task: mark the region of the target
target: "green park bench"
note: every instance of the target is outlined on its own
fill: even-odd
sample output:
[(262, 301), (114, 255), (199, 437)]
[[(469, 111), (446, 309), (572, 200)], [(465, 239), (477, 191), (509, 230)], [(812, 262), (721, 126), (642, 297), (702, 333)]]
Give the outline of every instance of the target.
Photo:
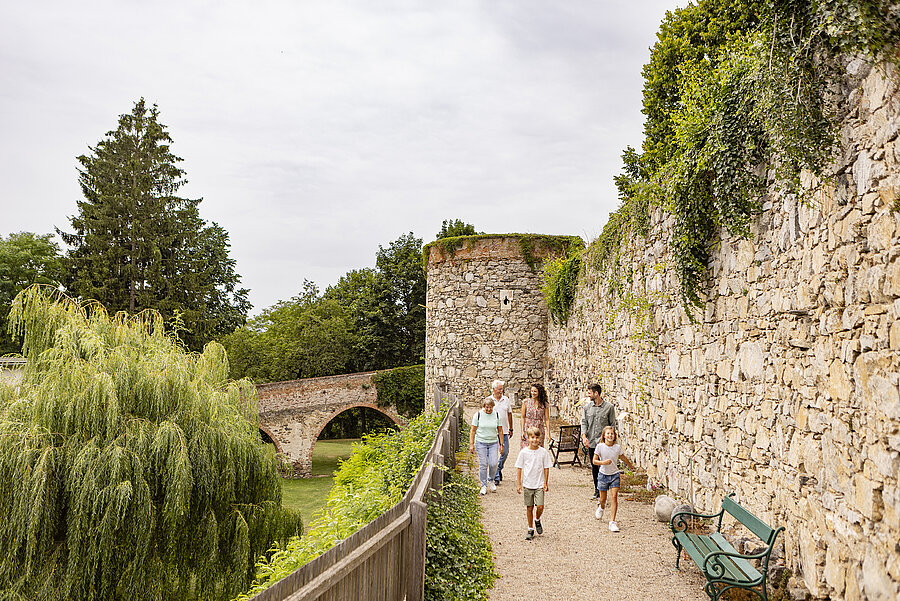
[[(703, 572), (707, 580), (705, 591), (712, 601), (717, 601), (722, 593), (733, 588), (745, 589), (754, 593), (763, 601), (767, 601), (766, 581), (769, 561), (777, 536), (785, 527), (773, 529), (733, 500), (730, 495), (723, 499), (721, 510), (717, 514), (707, 515), (685, 512), (672, 514), (670, 524), (673, 534), (672, 542), (677, 551), (676, 564), (678, 569), (682, 548)], [(721, 533), (722, 519), (726, 511), (759, 538), (764, 544), (763, 550), (753, 554), (739, 554)], [(717, 531), (709, 535), (694, 534), (687, 531), (690, 518), (718, 518)], [(753, 560), (759, 560), (759, 569), (752, 564)]]

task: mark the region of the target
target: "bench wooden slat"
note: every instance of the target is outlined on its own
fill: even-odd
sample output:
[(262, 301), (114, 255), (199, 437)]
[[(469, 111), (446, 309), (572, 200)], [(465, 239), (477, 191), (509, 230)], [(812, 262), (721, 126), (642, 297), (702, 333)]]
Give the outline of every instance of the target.
[[(763, 575), (747, 560), (740, 558), (727, 558), (734, 564), (736, 568), (742, 572), (743, 576), (740, 580), (751, 582), (758, 581)], [(738, 553), (720, 532), (716, 532), (711, 535), (712, 540), (724, 551), (732, 553)]]
[[(712, 553), (719, 551), (738, 553), (719, 532), (709, 536), (678, 532), (675, 536), (695, 563), (702, 568), (705, 564), (706, 558)], [(737, 582), (757, 582), (763, 576), (747, 560), (724, 556), (720, 556), (719, 561), (729, 578)]]
[(774, 530), (754, 515), (738, 504), (729, 497), (723, 498), (723, 507), (726, 511), (763, 541), (767, 545), (771, 544)]
[[(684, 544), (685, 549), (698, 566), (702, 568), (704, 566), (706, 558), (712, 553), (720, 550), (713, 540), (708, 536), (685, 533), (688, 540), (687, 544)], [(720, 563), (725, 570), (728, 578), (739, 581), (743, 581), (745, 577), (728, 558), (721, 558)]]

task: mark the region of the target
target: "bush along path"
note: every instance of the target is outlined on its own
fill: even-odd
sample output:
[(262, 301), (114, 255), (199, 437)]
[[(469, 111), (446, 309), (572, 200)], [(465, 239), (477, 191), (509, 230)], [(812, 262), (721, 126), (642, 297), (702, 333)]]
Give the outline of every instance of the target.
[(501, 485), (481, 498), (484, 525), (493, 545), (496, 569), (500, 576), (488, 597), (496, 601), (539, 594), (567, 600), (593, 600), (608, 596), (619, 601), (640, 601), (662, 599), (669, 601), (702, 601), (708, 598), (703, 591), (704, 581), (698, 570), (685, 567), (680, 571), (675, 569), (675, 554), (668, 525), (656, 520), (651, 499), (646, 495), (626, 494), (628, 479), (624, 478), (617, 516), (620, 533), (609, 532), (608, 521), (594, 518), (595, 503), (592, 499), (591, 472), (588, 468), (567, 466), (552, 468), (542, 521), (543, 533), (530, 541), (525, 541), (526, 521), (522, 495), (515, 490), (515, 463), (519, 450), (518, 440), (512, 442)]

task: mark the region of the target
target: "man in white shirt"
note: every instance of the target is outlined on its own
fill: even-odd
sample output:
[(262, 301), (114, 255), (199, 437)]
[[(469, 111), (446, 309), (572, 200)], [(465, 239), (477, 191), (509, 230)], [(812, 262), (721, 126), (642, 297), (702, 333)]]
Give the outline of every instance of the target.
[(503, 480), (502, 471), (509, 452), (509, 440), (513, 430), (512, 421), (512, 413), (509, 399), (504, 394), (505, 382), (499, 379), (492, 382), (492, 395), (486, 398), (491, 398), (494, 402), (494, 410), (497, 414), (503, 427), (503, 451), (499, 458), (498, 469), (494, 480), (497, 485)]

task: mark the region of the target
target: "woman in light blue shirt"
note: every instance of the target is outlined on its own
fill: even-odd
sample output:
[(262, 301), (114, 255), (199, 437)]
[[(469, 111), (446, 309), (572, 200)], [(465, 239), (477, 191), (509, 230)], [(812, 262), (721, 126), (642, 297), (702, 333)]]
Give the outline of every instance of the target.
[(479, 460), (479, 476), (482, 486), (480, 492), (483, 496), (489, 488), (493, 493), (497, 490), (494, 481), (497, 471), (499, 456), (503, 451), (503, 428), (498, 415), (494, 410), (494, 402), (491, 396), (484, 400), (483, 408), (473, 416), (470, 437), (469, 452), (477, 452)]

